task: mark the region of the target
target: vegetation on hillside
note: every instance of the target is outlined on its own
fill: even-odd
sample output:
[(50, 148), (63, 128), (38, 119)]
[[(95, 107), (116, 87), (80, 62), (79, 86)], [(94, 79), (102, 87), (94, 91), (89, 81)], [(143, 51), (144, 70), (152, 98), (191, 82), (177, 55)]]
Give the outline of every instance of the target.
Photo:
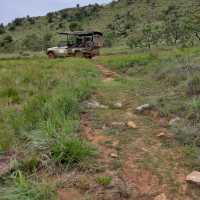
[[(17, 18), (4, 27), (1, 23), (0, 30), (0, 51), (24, 51), (28, 50), (33, 51), (40, 51), (45, 49), (50, 46), (57, 45), (60, 39), (57, 35), (57, 32), (65, 30), (98, 30), (104, 32), (105, 38), (105, 45), (109, 47), (113, 45), (126, 44), (131, 48), (136, 47), (141, 47), (150, 48), (153, 46), (170, 46), (174, 45), (179, 46), (192, 46), (199, 43), (200, 35), (199, 23), (200, 15), (199, 2), (195, 0), (188, 1), (184, 0), (179, 0), (175, 2), (172, 0), (167, 1), (159, 0), (148, 1), (144, 0), (128, 1), (130, 0), (118, 0), (104, 6), (98, 5), (98, 4), (81, 7), (78, 4), (77, 7), (49, 13), (43, 17), (31, 17)], [(9, 36), (11, 40), (6, 40)]]

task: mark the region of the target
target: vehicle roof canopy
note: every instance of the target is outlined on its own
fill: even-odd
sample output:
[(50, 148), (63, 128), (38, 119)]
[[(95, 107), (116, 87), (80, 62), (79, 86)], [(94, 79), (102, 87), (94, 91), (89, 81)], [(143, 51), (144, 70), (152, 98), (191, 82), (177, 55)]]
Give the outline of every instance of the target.
[(83, 36), (87, 36), (98, 35), (103, 36), (103, 33), (96, 31), (87, 31), (89, 32), (83, 31), (76, 31), (72, 32), (61, 32), (58, 34), (64, 35), (68, 35)]

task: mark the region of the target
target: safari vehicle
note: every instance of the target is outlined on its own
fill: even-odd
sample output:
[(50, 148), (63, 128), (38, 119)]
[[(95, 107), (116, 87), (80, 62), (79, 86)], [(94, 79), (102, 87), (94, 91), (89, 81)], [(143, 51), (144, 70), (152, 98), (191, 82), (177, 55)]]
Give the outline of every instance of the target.
[(60, 35), (65, 36), (65, 40), (63, 44), (63, 41), (62, 44), (56, 47), (48, 48), (47, 50), (47, 54), (49, 58), (66, 57), (74, 56), (79, 57), (91, 58), (95, 56), (99, 55), (99, 50), (103, 45), (103, 34), (100, 32), (95, 31), (89, 32), (78, 31), (74, 32), (65, 32), (59, 33)]

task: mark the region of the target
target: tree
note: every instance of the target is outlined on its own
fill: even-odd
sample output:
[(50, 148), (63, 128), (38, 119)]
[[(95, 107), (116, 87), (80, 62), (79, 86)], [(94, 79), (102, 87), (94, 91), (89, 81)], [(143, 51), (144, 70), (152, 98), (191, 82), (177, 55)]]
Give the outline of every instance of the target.
[(17, 18), (12, 22), (14, 26), (21, 26), (24, 20), (24, 18)]
[(143, 26), (142, 30), (143, 42), (146, 47), (151, 48), (152, 45), (156, 45), (158, 42), (161, 37), (162, 39), (162, 28), (159, 24), (155, 24), (153, 23), (151, 24), (147, 24)]
[(70, 23), (69, 27), (70, 31), (79, 31), (83, 30), (80, 24), (76, 22), (71, 22), (73, 23)]
[(0, 34), (4, 34), (5, 32), (5, 28), (3, 24), (1, 22), (0, 27)]
[(52, 23), (54, 18), (54, 13), (53, 12), (49, 12), (47, 15), (47, 17), (48, 23)]
[(68, 19), (70, 15), (69, 15), (67, 11), (62, 11), (61, 14), (61, 18), (64, 19)]
[(11, 35), (6, 35), (5, 38), (4, 36), (0, 42), (0, 47), (4, 47), (3, 48), (2, 50), (7, 52), (10, 51), (8, 52), (14, 51), (15, 47), (14, 46), (14, 42), (13, 44), (14, 41)]
[(27, 20), (30, 24), (35, 24), (35, 22), (34, 18), (29, 16), (28, 14), (26, 18)]
[(165, 37), (166, 39), (168, 44), (177, 44), (178, 41), (184, 32), (181, 27), (181, 15), (178, 7), (174, 5), (170, 5), (166, 11), (164, 12), (163, 19), (165, 23), (165, 31), (164, 29)]
[(13, 31), (17, 28), (16, 27), (13, 23), (9, 23), (8, 25), (8, 29), (9, 31)]

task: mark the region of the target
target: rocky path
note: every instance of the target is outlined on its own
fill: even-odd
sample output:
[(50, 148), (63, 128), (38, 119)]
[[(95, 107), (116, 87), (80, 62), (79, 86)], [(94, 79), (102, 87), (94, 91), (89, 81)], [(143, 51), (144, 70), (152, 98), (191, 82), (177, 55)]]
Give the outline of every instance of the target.
[[(181, 149), (171, 148), (169, 146), (174, 140), (172, 136), (169, 132), (166, 125), (169, 121), (169, 119), (162, 119), (155, 111), (151, 112), (143, 112), (147, 115), (142, 115), (135, 112), (136, 104), (132, 98), (124, 107), (122, 103), (118, 103), (118, 109), (109, 110), (109, 108), (103, 107), (100, 112), (101, 118), (105, 118), (109, 115), (106, 125), (104, 123), (100, 128), (95, 127), (95, 119), (91, 116), (97, 111), (93, 109), (89, 112), (82, 115), (81, 123), (83, 136), (99, 149), (100, 155), (97, 159), (98, 165), (103, 166), (105, 170), (100, 173), (94, 174), (94, 176), (108, 176), (113, 178), (110, 187), (104, 187), (93, 192), (89, 193), (91, 198), (96, 199), (121, 200), (126, 199), (151, 200), (187, 200), (198, 199), (195, 192), (191, 194), (190, 186), (186, 183), (185, 178), (188, 172), (182, 166), (183, 155), (182, 154)], [(110, 82), (115, 81), (115, 78), (120, 76), (115, 72), (111, 71), (102, 65), (97, 65), (97, 68), (102, 72), (102, 81), (109, 87)], [(120, 134), (107, 134), (106, 126), (110, 127)], [(109, 94), (117, 96), (119, 91)], [(120, 121), (115, 122), (117, 117)], [(107, 93), (102, 96), (106, 97)], [(133, 105), (130, 107), (130, 103)]]

